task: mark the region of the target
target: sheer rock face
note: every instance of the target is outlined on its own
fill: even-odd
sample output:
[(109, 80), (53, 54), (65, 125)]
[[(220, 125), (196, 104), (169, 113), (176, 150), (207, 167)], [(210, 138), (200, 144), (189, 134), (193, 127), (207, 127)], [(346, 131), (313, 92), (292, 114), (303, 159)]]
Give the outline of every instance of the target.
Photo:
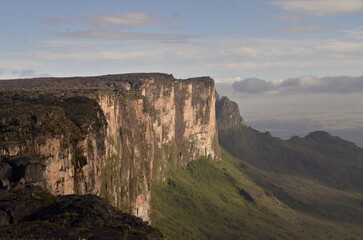
[(224, 96), (220, 99), (218, 98), (216, 102), (216, 115), (217, 121), (219, 126), (229, 126), (244, 125), (243, 119), (242, 118), (240, 114), (239, 108), (237, 104), (226, 97)]
[(220, 156), (218, 142), (215, 108), (216, 98), (213, 79), (207, 77), (183, 80), (178, 80), (167, 74), (126, 74), (97, 77), (19, 80), (1, 81), (0, 86), (0, 103), (1, 107), (0, 122), (0, 155), (3, 161), (12, 166), (14, 174), (13, 178), (16, 182), (23, 176), (28, 183), (45, 187), (52, 193), (58, 195), (77, 193), (82, 194), (90, 193), (104, 197), (114, 206), (132, 213), (148, 221), (150, 220), (150, 188), (154, 181), (163, 181), (168, 170), (184, 166), (189, 162), (204, 155), (218, 161)]

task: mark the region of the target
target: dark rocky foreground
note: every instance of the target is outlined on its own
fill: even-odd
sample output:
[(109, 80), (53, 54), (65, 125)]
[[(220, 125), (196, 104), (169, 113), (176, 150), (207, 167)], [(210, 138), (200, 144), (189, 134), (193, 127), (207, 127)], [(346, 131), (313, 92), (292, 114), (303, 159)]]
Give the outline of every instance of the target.
[(69, 195), (56, 197), (39, 187), (25, 187), (25, 183), (19, 182), (11, 184), (11, 188), (3, 189), (0, 190), (0, 239), (104, 239), (163, 239), (162, 234), (138, 218), (129, 214), (120, 212), (110, 205), (102, 198), (92, 195)]

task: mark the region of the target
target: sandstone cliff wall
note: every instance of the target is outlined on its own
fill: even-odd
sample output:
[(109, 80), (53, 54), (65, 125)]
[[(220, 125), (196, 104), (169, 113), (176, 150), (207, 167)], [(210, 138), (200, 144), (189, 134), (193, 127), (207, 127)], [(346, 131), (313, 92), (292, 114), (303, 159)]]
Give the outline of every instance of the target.
[[(88, 78), (53, 79), (21, 80), (16, 84), (6, 81), (0, 84), (0, 98), (2, 106), (0, 121), (0, 153), (3, 161), (12, 166), (14, 180), (24, 177), (30, 183), (43, 186), (55, 194), (90, 193), (105, 197), (113, 205), (148, 220), (150, 213), (150, 188), (154, 181), (163, 181), (168, 170), (184, 166), (189, 162), (202, 156), (215, 160), (219, 160), (219, 151), (215, 111), (216, 98), (213, 80), (207, 77), (183, 80), (177, 80), (167, 74), (131, 74)], [(9, 108), (9, 103), (15, 107)]]

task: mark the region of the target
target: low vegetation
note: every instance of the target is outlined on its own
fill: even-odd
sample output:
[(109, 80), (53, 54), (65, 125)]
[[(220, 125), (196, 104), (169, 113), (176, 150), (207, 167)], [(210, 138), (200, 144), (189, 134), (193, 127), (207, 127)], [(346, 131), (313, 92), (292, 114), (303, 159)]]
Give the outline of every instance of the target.
[(272, 190), (273, 194), (290, 207), (320, 218), (363, 225), (363, 207), (362, 203), (363, 195), (363, 177), (361, 173), (363, 169), (363, 150), (353, 144), (323, 132), (314, 132), (303, 138), (295, 137), (289, 140), (282, 140), (244, 126), (220, 129), (220, 144), (236, 157), (245, 161), (250, 165), (249, 169), (246, 173), (252, 177), (259, 185), (268, 190)]
[(326, 239), (318, 236), (326, 236), (324, 231), (309, 232), (307, 224), (302, 225), (295, 211), (289, 209), (275, 198), (252, 182), (245, 174), (245, 166), (223, 152), (223, 161), (215, 162), (205, 159), (192, 162), (184, 169), (180, 169), (169, 173), (167, 181), (154, 187), (152, 191), (152, 224), (161, 230), (167, 239), (269, 239)]

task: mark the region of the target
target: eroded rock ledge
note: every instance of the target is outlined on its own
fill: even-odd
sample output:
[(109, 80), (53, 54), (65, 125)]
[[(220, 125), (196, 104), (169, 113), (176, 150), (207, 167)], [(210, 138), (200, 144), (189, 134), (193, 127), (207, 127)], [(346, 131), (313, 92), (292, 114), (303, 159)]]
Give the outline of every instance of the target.
[(4, 191), (0, 192), (0, 233), (1, 239), (90, 239), (146, 239), (155, 240), (164, 239), (161, 233), (148, 225), (139, 218), (126, 213), (123, 213), (110, 206), (105, 200), (93, 195), (74, 195), (60, 196), (56, 197), (38, 187), (28, 187), (23, 189)]

